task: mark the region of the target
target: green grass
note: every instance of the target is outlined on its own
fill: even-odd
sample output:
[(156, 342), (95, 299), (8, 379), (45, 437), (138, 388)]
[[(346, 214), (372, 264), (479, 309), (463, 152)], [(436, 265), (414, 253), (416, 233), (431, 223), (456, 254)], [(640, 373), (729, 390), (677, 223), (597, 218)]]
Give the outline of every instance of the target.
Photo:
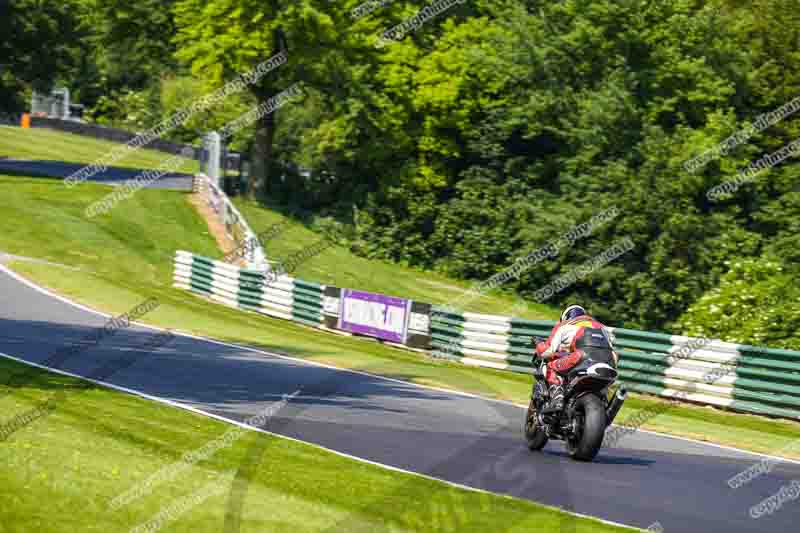
[[(20, 159), (60, 161), (87, 165), (93, 163), (121, 145), (117, 143), (44, 128), (23, 129), (18, 127), (0, 126), (0, 157)], [(139, 149), (111, 165), (117, 167), (139, 169), (158, 169), (173, 155), (149, 149)], [(181, 172), (194, 173), (199, 169), (197, 161), (188, 161), (176, 170)]]
[[(181, 498), (201, 499), (206, 487), (220, 488), (218, 493), (164, 522), (164, 531), (222, 531), (230, 501), (242, 501), (240, 531), (343, 531), (354, 532), (435, 530), (473, 532), (498, 531), (558, 531), (569, 521), (572, 532), (619, 532), (627, 530), (571, 515), (523, 500), (468, 491), (431, 480), (387, 470), (332, 454), (311, 446), (249, 431), (227, 446), (210, 445), (232, 428), (229, 424), (52, 373), (30, 369), (31, 376), (26, 385), (0, 401), (3, 418), (33, 408), (60, 390), (67, 393), (48, 416), (38, 419), (0, 443), (0, 532), (125, 531), (153, 520), (160, 513), (170, 511)], [(186, 454), (207, 445), (219, 451), (181, 471), (176, 477), (142, 492), (142, 496), (119, 508), (111, 505), (115, 498), (138, 488), (150, 476), (176, 464)], [(23, 365), (0, 358), (0, 374), (20, 371)], [(247, 490), (235, 490), (231, 482), (233, 472), (240, 472)]]
[[(472, 287), (472, 283), (452, 279), (438, 274), (405, 267), (399, 265), (358, 257), (342, 246), (334, 246), (307, 262), (302, 264), (291, 275), (325, 284), (388, 294), (431, 303), (451, 304), (462, 310), (491, 314), (508, 315), (532, 319), (557, 319), (560, 311), (544, 304), (527, 302), (498, 291), (487, 293), (478, 298), (463, 298), (464, 294)], [(320, 240), (321, 236), (302, 224), (294, 221), (273, 210), (263, 208), (253, 202), (237, 199), (236, 204), (256, 234), (266, 231), (274, 225), (288, 222), (287, 229), (274, 238), (263, 243), (269, 260), (282, 260)]]
[[(110, 189), (93, 183), (69, 192), (53, 180), (0, 177), (0, 192), (6, 200), (5, 231), (0, 232), (0, 251), (35, 257), (80, 268), (76, 271), (30, 262), (16, 262), (13, 268), (40, 283), (85, 304), (113, 313), (122, 313), (149, 297), (158, 297), (162, 305), (145, 318), (153, 324), (262, 348), (291, 356), (376, 373), (414, 382), (476, 393), (525, 404), (531, 389), (528, 376), (443, 362), (419, 354), (395, 349), (370, 341), (324, 333), (289, 322), (231, 309), (193, 296), (171, 287), (173, 252), (179, 248), (210, 256), (221, 256), (202, 221), (181, 193), (143, 190), (107, 214), (87, 221), (82, 207), (106, 193)], [(744, 415), (731, 414), (704, 407), (683, 406), (672, 409), (646, 423), (645, 428), (773, 454), (791, 441), (800, 438), (800, 424)], [(353, 268), (352, 276), (368, 276), (368, 266), (342, 268), (349, 259), (344, 250), (333, 250), (340, 255), (328, 257), (329, 250), (301, 267), (298, 274), (316, 280), (312, 268), (344, 271)], [(315, 238), (307, 230), (299, 227), (267, 244), (268, 252), (280, 245), (298, 247), (301, 239)], [(403, 289), (391, 290), (390, 265), (376, 265), (383, 273), (367, 286), (357, 286), (401, 295)], [(619, 418), (621, 422), (638, 409), (653, 405), (660, 400), (638, 396), (630, 398)], [(267, 212), (257, 219), (266, 226), (278, 216)], [(396, 280), (404, 279), (415, 271), (397, 269)], [(347, 286), (338, 279), (333, 282)]]

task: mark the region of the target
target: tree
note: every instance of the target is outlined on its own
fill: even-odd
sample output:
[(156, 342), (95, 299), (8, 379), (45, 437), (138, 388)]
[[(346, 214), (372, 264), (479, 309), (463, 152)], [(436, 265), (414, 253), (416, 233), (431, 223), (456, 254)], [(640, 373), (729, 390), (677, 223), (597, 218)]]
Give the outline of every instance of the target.
[(134, 2), (119, 0), (87, 0), (86, 23), (93, 27), (91, 40), (99, 67), (105, 80), (104, 86), (106, 91), (125, 89), (135, 91), (145, 89), (158, 82), (161, 76), (176, 71), (174, 35), (176, 30), (172, 10), (175, 0), (138, 0)]
[(73, 50), (81, 36), (77, 16), (80, 6), (76, 1), (68, 0), (61, 2), (41, 2), (34, 0), (0, 0), (0, 109), (15, 112), (25, 109), (24, 94), (30, 90), (49, 91), (55, 80), (66, 74), (74, 64)]
[(724, 270), (722, 262), (742, 253), (759, 253), (761, 236), (741, 220), (741, 210), (710, 204), (704, 193), (712, 186), (731, 177), (757, 150), (751, 146), (691, 175), (681, 165), (700, 149), (721, 142), (736, 128), (749, 82), (745, 73), (754, 62), (733, 30), (741, 15), (701, 1), (610, 2), (582, 0), (554, 3), (508, 1), (476, 2), (468, 17), (447, 16), (384, 51), (374, 70), (350, 74), (369, 90), (337, 103), (308, 128), (294, 133), (303, 152), (316, 151), (309, 159), (323, 165), (335, 162), (339, 181), (353, 186), (340, 188), (341, 196), (359, 204), (360, 249), (367, 254), (439, 269), (465, 277), (487, 278), (582, 221), (615, 204), (625, 214), (571, 249), (525, 273), (514, 288), (530, 295), (561, 272), (592, 258), (624, 236), (638, 244), (634, 250), (563, 292), (558, 298), (592, 302), (602, 316), (640, 327), (667, 326), (689, 305), (717, 283)]
[[(195, 74), (209, 80), (212, 86), (218, 87), (238, 74), (247, 72), (276, 54), (284, 47), (288, 48), (288, 63), (248, 87), (258, 104), (262, 104), (277, 93), (294, 83), (301, 82), (304, 87), (331, 95), (342, 94), (347, 75), (347, 68), (369, 48), (366, 34), (352, 27), (348, 12), (357, 2), (332, 2), (313, 0), (222, 0), (210, 3), (200, 0), (179, 0), (174, 8), (178, 30), (179, 59), (190, 63)], [(260, 118), (257, 126), (256, 143), (257, 157), (262, 163), (262, 167), (255, 166), (255, 190), (263, 191), (269, 180), (269, 174), (273, 164), (273, 149), (276, 126), (276, 113), (270, 113)]]

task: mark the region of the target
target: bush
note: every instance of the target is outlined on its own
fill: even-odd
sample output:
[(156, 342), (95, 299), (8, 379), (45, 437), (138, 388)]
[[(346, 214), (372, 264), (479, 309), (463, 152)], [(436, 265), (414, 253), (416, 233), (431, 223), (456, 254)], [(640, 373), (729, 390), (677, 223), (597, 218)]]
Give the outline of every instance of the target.
[(792, 280), (791, 272), (778, 260), (771, 258), (745, 259), (728, 262), (729, 270), (722, 278), (718, 286), (705, 294), (684, 313), (678, 323), (687, 336), (708, 336), (732, 342), (796, 349), (800, 349), (800, 288)]

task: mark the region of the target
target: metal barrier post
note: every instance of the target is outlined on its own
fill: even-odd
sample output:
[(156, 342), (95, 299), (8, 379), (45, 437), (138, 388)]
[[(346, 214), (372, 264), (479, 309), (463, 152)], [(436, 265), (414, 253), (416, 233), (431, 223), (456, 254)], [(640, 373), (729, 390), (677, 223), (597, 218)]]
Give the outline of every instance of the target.
[(211, 178), (216, 185), (221, 188), (221, 172), (220, 165), (222, 153), (221, 146), (221, 136), (216, 132), (212, 132), (207, 135), (208, 143), (208, 157), (207, 170), (206, 174)]

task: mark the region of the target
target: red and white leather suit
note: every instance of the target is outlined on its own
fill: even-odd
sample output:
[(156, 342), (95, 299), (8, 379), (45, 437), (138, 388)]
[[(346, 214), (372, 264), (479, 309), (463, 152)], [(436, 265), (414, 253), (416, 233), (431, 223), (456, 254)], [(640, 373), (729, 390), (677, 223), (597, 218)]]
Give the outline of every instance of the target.
[[(606, 337), (613, 349), (615, 338), (612, 332), (602, 324), (587, 315), (583, 315), (564, 322), (560, 322), (556, 324), (547, 340), (536, 345), (536, 352), (544, 362), (546, 381), (552, 385), (562, 384), (563, 380), (559, 374), (567, 371), (576, 365), (581, 359), (582, 353), (576, 349), (575, 343), (583, 334), (585, 327), (600, 329)], [(613, 351), (615, 360), (619, 358)]]

